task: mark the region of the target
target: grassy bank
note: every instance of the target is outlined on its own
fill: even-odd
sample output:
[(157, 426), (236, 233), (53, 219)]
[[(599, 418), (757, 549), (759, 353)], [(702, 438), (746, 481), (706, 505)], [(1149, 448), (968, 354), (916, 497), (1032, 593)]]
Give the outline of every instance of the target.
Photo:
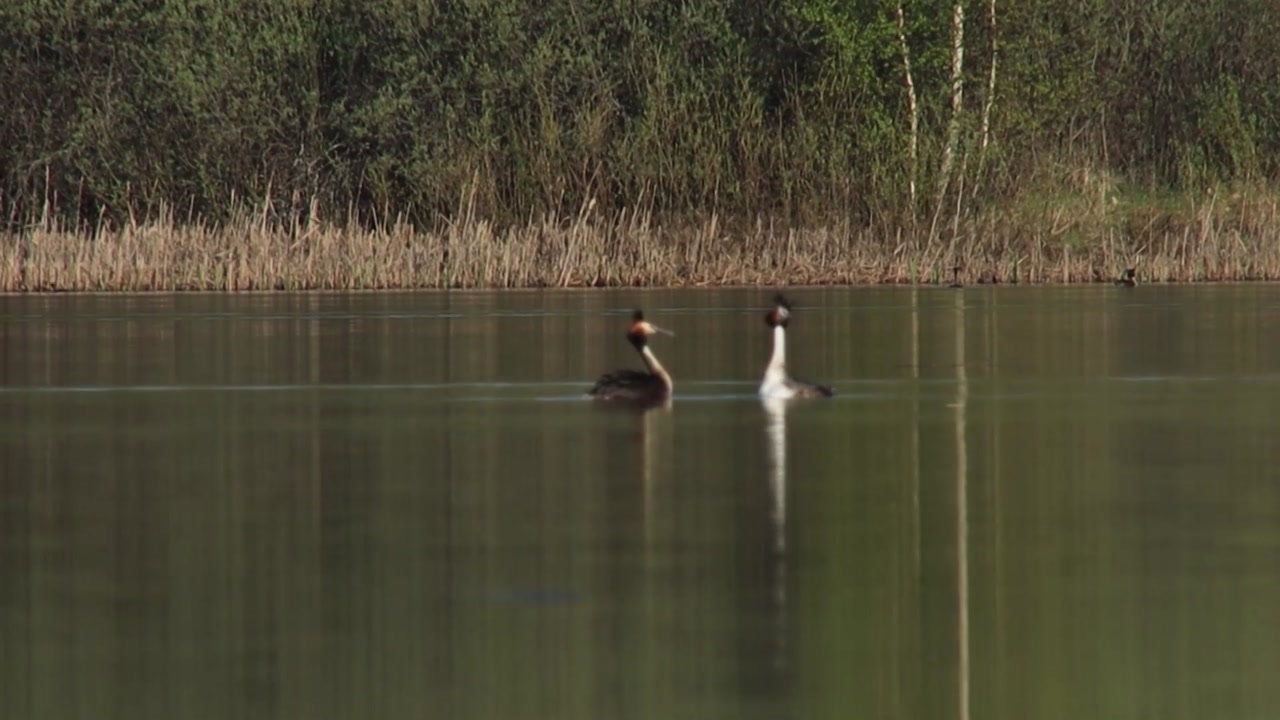
[(816, 228), (788, 227), (765, 220), (728, 220), (715, 214), (684, 221), (664, 220), (647, 211), (597, 212), (591, 204), (569, 217), (550, 216), (500, 227), (463, 209), (454, 220), (426, 229), (401, 221), (370, 224), (328, 222), (313, 211), (286, 225), (272, 220), (271, 208), (241, 209), (223, 224), (181, 220), (163, 207), (152, 218), (76, 232), (45, 218), (4, 236), (0, 246), (0, 291), (123, 291), (461, 288), (947, 283), (958, 265), (962, 282), (1044, 283), (1108, 281), (1125, 267), (1136, 267), (1144, 282), (1280, 280), (1280, 192), (1224, 190), (1195, 196), (1161, 197), (1101, 192), (1026, 199), (1014, 207), (975, 212), (926, 226), (874, 227), (839, 220)]

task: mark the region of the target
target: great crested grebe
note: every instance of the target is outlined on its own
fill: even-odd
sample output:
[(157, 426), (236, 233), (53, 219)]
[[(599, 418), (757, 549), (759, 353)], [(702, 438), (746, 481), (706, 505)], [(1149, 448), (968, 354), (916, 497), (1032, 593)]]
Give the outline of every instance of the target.
[(1134, 268), (1126, 268), (1120, 278), (1115, 281), (1115, 285), (1119, 286), (1132, 288), (1137, 286), (1136, 272)]
[(648, 371), (644, 372), (627, 369), (610, 372), (600, 377), (588, 393), (593, 399), (641, 403), (660, 403), (670, 398), (673, 386), (670, 376), (647, 345), (648, 337), (657, 333), (663, 333), (674, 337), (674, 333), (646, 322), (642, 311), (635, 309), (627, 338), (640, 355)]
[(791, 378), (786, 371), (786, 345), (785, 330), (791, 315), (790, 303), (780, 294), (775, 297), (775, 307), (766, 316), (766, 322), (773, 330), (773, 354), (765, 372), (764, 378), (759, 390), (760, 397), (781, 399), (794, 398), (811, 398), (830, 397), (834, 394), (832, 388)]

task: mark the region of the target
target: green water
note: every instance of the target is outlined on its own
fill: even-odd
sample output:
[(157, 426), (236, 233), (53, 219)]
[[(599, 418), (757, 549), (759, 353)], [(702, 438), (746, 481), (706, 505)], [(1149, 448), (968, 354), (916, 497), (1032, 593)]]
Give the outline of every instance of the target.
[[(1269, 718), (1280, 705), (1280, 462), (1280, 286), (1199, 287), (796, 290), (788, 356), (793, 373), (836, 386), (837, 398), (773, 408), (753, 395), (769, 351), (765, 291), (0, 297), (0, 718), (691, 718)], [(678, 334), (651, 343), (677, 381), (672, 406), (643, 414), (605, 409), (581, 397), (600, 372), (639, 364), (622, 335), (632, 306)]]

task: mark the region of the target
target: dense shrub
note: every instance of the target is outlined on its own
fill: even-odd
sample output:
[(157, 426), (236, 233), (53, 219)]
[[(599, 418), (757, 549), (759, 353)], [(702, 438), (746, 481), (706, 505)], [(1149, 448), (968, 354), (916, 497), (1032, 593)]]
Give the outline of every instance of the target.
[[(893, 1), (719, 0), (683, 4), (660, 0), (531, 3), (515, 0), (13, 0), (0, 5), (0, 192), (9, 222), (27, 222), (48, 208), (64, 221), (118, 220), (165, 204), (187, 215), (217, 219), (240, 201), (265, 202), (283, 216), (316, 208), (326, 215), (403, 216), (426, 222), (464, 207), (502, 221), (577, 211), (593, 199), (601, 209), (642, 204), (659, 212), (770, 216), (810, 223), (834, 216), (866, 221), (928, 213), (905, 202), (910, 181), (932, 187), (949, 121), (952, 2), (904, 0), (905, 29), (921, 108), (918, 176), (909, 178), (906, 101)], [(1138, 183), (1176, 187), (1234, 179), (1275, 180), (1280, 147), (1280, 21), (1269, 0), (1217, 0), (1149, 3), (1088, 0), (1022, 0), (997, 7), (998, 70), (989, 149), (973, 163), (992, 54), (986, 1), (966, 3), (964, 114), (958, 152), (973, 202), (996, 202), (1063, 164), (1102, 168)]]

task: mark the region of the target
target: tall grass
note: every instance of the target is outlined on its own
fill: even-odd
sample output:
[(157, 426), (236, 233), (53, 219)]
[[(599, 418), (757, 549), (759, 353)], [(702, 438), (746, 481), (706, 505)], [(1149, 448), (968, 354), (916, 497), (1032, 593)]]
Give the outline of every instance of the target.
[(950, 282), (956, 266), (964, 283), (1108, 282), (1126, 267), (1136, 267), (1143, 281), (1280, 280), (1280, 194), (1253, 189), (1221, 190), (1192, 197), (1121, 196), (1102, 181), (1084, 179), (1079, 191), (955, 216), (941, 231), (906, 225), (870, 225), (837, 219), (820, 226), (796, 227), (765, 219), (725, 218), (713, 211), (697, 219), (664, 219), (645, 207), (600, 213), (590, 201), (572, 215), (551, 214), (504, 226), (478, 216), (468, 203), (433, 227), (418, 227), (401, 217), (369, 223), (350, 218), (337, 222), (322, 218), (314, 201), (307, 211), (283, 223), (268, 203), (238, 207), (224, 223), (179, 216), (171, 206), (161, 205), (150, 217), (86, 228), (63, 228), (54, 217), (36, 218), (23, 229), (0, 236), (0, 291), (129, 291), (468, 288), (929, 283)]

